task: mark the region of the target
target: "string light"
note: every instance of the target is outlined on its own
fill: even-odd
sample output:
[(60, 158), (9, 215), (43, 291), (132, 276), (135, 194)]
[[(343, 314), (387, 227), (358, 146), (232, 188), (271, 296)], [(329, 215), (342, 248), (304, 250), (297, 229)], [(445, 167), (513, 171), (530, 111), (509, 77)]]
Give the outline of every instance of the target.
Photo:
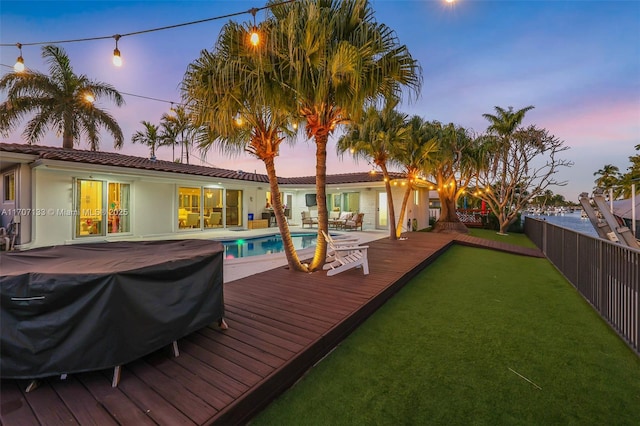
[(116, 65), (116, 57), (120, 57), (120, 53), (117, 47), (117, 42), (119, 38), (136, 35), (176, 28), (208, 22), (216, 20), (225, 19), (249, 13), (254, 17), (254, 25), (253, 30), (250, 36), (250, 41), (255, 47), (260, 41), (257, 27), (255, 24), (255, 15), (258, 11), (275, 7), (293, 2), (297, 0), (286, 0), (281, 2), (261, 7), (219, 16), (167, 26), (114, 35), (62, 40), (40, 42), (20, 43), (10, 44), (0, 43), (0, 47), (13, 46), (17, 46), (20, 50), (20, 55), (14, 67), (17, 73), (20, 67), (19, 63), (22, 64), (22, 69), (24, 69), (24, 62), (22, 58), (21, 46), (47, 45), (102, 40), (116, 38), (116, 47), (114, 51), (113, 61)]
[(118, 48), (118, 42), (121, 37), (118, 33), (112, 37), (115, 39), (115, 48), (113, 52), (113, 57), (112, 61), (115, 66), (120, 67), (122, 66), (122, 60), (120, 52)]
[(258, 33), (258, 29), (256, 25), (255, 16), (258, 10), (257, 8), (253, 8), (249, 10), (253, 17), (253, 25), (252, 30), (250, 36), (250, 42), (253, 46), (257, 46), (260, 42), (260, 38)]
[(22, 44), (18, 43), (15, 45), (19, 48), (20, 53), (14, 66), (14, 71), (18, 73), (19, 73), (23, 72), (25, 68), (24, 61), (22, 55)]

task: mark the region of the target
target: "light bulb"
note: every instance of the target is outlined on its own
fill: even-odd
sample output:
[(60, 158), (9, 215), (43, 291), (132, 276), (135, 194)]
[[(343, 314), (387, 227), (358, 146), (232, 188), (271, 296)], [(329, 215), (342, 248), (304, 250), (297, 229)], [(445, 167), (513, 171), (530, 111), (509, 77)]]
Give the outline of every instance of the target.
[(250, 42), (253, 46), (257, 46), (259, 44), (260, 40), (260, 38), (256, 28), (254, 27), (251, 33), (250, 38)]
[(112, 61), (114, 65), (118, 67), (122, 66), (122, 60), (119, 49), (117, 48), (115, 48), (113, 54), (113, 56)]
[(21, 47), (22, 49), (22, 44), (20, 43), (16, 43), (16, 46), (19, 50), (19, 55), (16, 62), (14, 66), (14, 71), (18, 73), (19, 73), (23, 72), (25, 68), (24, 63), (23, 57), (22, 56), (22, 52)]
[(91, 93), (86, 93), (84, 97), (86, 101), (90, 103), (94, 103), (95, 102), (95, 98), (94, 97)]
[(21, 57), (23, 56), (19, 56), (17, 59), (16, 63), (14, 65), (14, 71), (19, 73), (24, 71), (25, 67), (23, 58)]
[(235, 119), (235, 122), (237, 126), (242, 126), (244, 123), (243, 118), (241, 116), (237, 116)]

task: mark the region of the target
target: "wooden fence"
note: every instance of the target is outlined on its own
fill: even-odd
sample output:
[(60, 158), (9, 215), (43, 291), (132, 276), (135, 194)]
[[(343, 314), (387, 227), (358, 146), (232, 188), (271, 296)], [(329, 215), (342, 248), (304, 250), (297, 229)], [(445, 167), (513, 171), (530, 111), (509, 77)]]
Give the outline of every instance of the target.
[(630, 248), (602, 239), (593, 237), (540, 220), (527, 217), (524, 224), (525, 233), (543, 252), (546, 256), (633, 350), (640, 356), (640, 328), (639, 315), (640, 303), (639, 299), (640, 285), (640, 250)]

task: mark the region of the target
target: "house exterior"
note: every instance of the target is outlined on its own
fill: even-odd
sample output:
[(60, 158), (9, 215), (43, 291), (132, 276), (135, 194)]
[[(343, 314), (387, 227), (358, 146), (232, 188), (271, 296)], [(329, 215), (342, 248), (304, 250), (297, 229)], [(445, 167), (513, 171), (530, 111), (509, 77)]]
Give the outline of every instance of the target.
[[(119, 154), (20, 144), (0, 143), (0, 173), (2, 177), (0, 216), (2, 227), (13, 221), (19, 225), (17, 249), (78, 243), (200, 236), (214, 238), (220, 229), (245, 229), (255, 227), (274, 226), (267, 175), (193, 165), (189, 165)], [(364, 213), (364, 229), (388, 229), (388, 214), (382, 174), (350, 173), (327, 176), (327, 203), (329, 211), (348, 211)], [(291, 224), (299, 224), (302, 211), (315, 211), (315, 176), (278, 179), (286, 214)], [(418, 229), (429, 225), (429, 191), (426, 185), (419, 185), (411, 194), (405, 219), (414, 220)], [(396, 216), (400, 210), (406, 182), (400, 174), (394, 174), (392, 182)]]

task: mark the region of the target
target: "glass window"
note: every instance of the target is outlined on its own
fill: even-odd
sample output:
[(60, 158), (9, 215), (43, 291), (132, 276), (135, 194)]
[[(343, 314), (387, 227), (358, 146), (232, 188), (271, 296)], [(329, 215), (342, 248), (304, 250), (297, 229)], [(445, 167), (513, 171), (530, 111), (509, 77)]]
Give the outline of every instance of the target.
[(76, 202), (75, 209), (77, 213), (75, 217), (76, 236), (82, 236), (103, 235), (116, 233), (131, 232), (130, 225), (130, 184), (83, 179), (77, 179), (76, 184)]
[(349, 193), (342, 193), (342, 211), (359, 212), (360, 207), (359, 206), (360, 194), (357, 192), (353, 192)]
[(178, 226), (181, 229), (196, 228), (201, 228), (201, 188), (197, 187), (178, 187)]
[(77, 192), (76, 205), (77, 214), (76, 216), (76, 236), (104, 235), (105, 228), (102, 222), (103, 194), (103, 189), (104, 185), (102, 181), (78, 179), (76, 187)]
[(218, 228), (224, 226), (223, 219), (223, 205), (222, 201), (223, 197), (223, 189), (204, 188), (204, 224), (205, 228)]
[(15, 173), (12, 173), (4, 175), (3, 180), (3, 194), (4, 201), (15, 201)]
[(114, 183), (108, 183), (108, 216), (107, 233), (115, 233), (130, 232), (130, 218), (129, 214), (130, 208), (129, 202), (130, 198), (130, 184)]
[(242, 226), (242, 198), (243, 190), (226, 190), (226, 226)]

